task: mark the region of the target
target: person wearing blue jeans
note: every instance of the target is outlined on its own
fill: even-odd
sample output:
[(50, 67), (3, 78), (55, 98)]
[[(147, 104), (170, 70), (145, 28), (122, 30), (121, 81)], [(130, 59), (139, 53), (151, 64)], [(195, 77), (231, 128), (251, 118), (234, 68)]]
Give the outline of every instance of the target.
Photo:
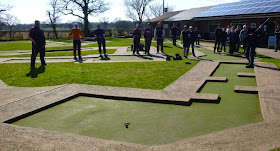
[(275, 31), (275, 52), (277, 52), (277, 51), (280, 46), (280, 27), (278, 24), (277, 27)]

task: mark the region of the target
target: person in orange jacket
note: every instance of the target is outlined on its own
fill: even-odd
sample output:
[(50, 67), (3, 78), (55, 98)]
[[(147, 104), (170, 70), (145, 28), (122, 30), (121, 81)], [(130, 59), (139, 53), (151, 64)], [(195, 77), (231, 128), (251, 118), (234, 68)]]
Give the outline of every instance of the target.
[(76, 53), (76, 49), (78, 46), (78, 52), (79, 60), (82, 60), (81, 53), (81, 41), (80, 34), (85, 40), (86, 38), (82, 32), (80, 28), (78, 28), (78, 24), (75, 24), (75, 28), (73, 28), (70, 32), (68, 36), (69, 39), (71, 35), (72, 36), (73, 42), (73, 49), (74, 59), (77, 60)]

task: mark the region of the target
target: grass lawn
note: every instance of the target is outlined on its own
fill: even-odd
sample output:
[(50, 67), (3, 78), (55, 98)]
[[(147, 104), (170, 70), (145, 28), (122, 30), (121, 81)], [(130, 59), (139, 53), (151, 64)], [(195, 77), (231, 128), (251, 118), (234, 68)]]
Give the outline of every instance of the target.
[(280, 151), (280, 148), (275, 148), (277, 149), (272, 149), (269, 151)]
[[(62, 56), (73, 56), (73, 52), (71, 51), (61, 51), (59, 52), (46, 52), (46, 57)], [(99, 51), (97, 50), (93, 50), (89, 51), (84, 51), (80, 52), (82, 53), (82, 56), (84, 56), (92, 54), (99, 54)], [(14, 55), (0, 56), (0, 58), (16, 57), (29, 57), (32, 55), (30, 54), (25, 54), (21, 55)], [(107, 54), (114, 54), (116, 50), (117, 49), (107, 49), (106, 52), (107, 50)], [(41, 54), (38, 54), (38, 58), (40, 55)]]
[(19, 50), (31, 50), (31, 42), (27, 41), (13, 41), (11, 42), (1, 42), (0, 45), (0, 51), (4, 51)]
[[(31, 50), (31, 42), (29, 41), (13, 41), (9, 42), (0, 42), (0, 51), (5, 51), (22, 50)], [(106, 45), (110, 47), (111, 46), (130, 46), (132, 42), (132, 39), (122, 38), (107, 38), (106, 40), (111, 42), (107, 42)], [(50, 47), (46, 47), (47, 50), (56, 49), (70, 49), (74, 47), (72, 46), (65, 46), (61, 45), (63, 46)], [(98, 44), (96, 43), (92, 43), (85, 46), (81, 46), (85, 48), (88, 47), (98, 47)], [(66, 40), (68, 39), (58, 39), (58, 42), (65, 42), (70, 44), (73, 42)]]
[[(240, 65), (234, 65), (222, 64), (215, 73), (214, 76), (224, 76), (229, 78), (228, 83), (214, 82), (208, 82), (201, 92), (206, 93), (219, 93), (222, 101), (218, 104), (198, 103), (194, 103), (190, 106), (183, 106), (149, 103), (102, 99), (86, 97), (80, 97), (21, 120), (12, 124), (57, 131), (65, 133), (71, 133), (110, 140), (122, 141), (140, 144), (151, 145), (158, 145), (170, 143), (193, 137), (202, 135), (251, 123), (260, 122), (262, 118), (257, 94), (234, 93), (234, 85), (256, 86), (255, 78), (242, 78), (237, 76), (237, 72), (253, 72), (253, 69), (247, 69)], [(131, 123), (128, 129), (125, 128), (124, 123)], [(57, 118), (49, 118), (54, 116)]]
[(117, 63), (95, 64), (84, 64), (62, 63), (51, 63), (44, 69), (41, 68), (35, 71), (30, 71), (29, 66), (30, 68), (30, 63), (20, 64), (0, 64), (0, 73), (1, 71), (0, 79), (7, 84), (11, 86), (28, 87), (39, 87), (56, 85), (77, 83), (79, 84), (100, 85), (109, 86), (130, 87), (134, 88), (155, 89), (162, 89), (172, 83), (198, 63), (198, 61), (191, 61), (192, 63), (190, 66), (185, 64), (186, 59), (182, 61), (158, 62), (128, 63)]

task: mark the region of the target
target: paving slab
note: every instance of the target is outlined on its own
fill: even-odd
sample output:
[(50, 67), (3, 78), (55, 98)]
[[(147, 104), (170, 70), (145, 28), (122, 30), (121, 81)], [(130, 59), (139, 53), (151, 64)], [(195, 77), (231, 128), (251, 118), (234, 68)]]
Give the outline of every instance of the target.
[(280, 108), (280, 72), (275, 64), (269, 63), (257, 62), (254, 69), (256, 74), (256, 79), (259, 90), (259, 95), (261, 108), (264, 121), (272, 121), (279, 120), (280, 114), (279, 112)]
[(213, 76), (209, 77), (205, 80), (208, 82), (227, 82), (228, 81), (227, 77), (211, 77)]
[[(33, 88), (29, 88), (17, 87), (3, 86), (5, 87), (0, 87), (0, 106), (17, 101), (19, 101), (23, 98), (27, 98), (33, 96), (50, 91), (51, 90), (58, 88), (59, 86), (41, 87)], [(0, 84), (3, 83), (0, 79)]]
[(247, 73), (239, 72), (237, 73), (238, 77), (255, 77), (257, 75), (254, 73)]
[[(203, 56), (207, 56), (207, 55), (199, 51), (198, 51), (195, 49), (194, 53), (195, 52), (196, 57), (203, 57)], [(180, 43), (178, 43), (179, 46), (183, 47), (183, 44)], [(188, 57), (191, 57), (191, 55), (189, 55)], [(193, 60), (195, 57), (192, 57)], [(195, 47), (196, 48), (196, 47)], [(183, 51), (183, 50), (182, 50)]]
[(263, 55), (268, 56), (272, 58), (280, 59), (280, 51), (276, 52), (274, 52), (274, 49), (260, 48), (256, 48), (256, 52)]
[(177, 80), (164, 89), (164, 91), (171, 93), (175, 93), (182, 92), (186, 95), (189, 94), (196, 93), (198, 90), (205, 82), (217, 67), (218, 67), (219, 63), (220, 62), (215, 62), (201, 61), (194, 67), (192, 69), (182, 76)]
[(235, 86), (234, 91), (238, 93), (248, 93), (257, 94), (258, 92), (258, 87), (254, 86)]

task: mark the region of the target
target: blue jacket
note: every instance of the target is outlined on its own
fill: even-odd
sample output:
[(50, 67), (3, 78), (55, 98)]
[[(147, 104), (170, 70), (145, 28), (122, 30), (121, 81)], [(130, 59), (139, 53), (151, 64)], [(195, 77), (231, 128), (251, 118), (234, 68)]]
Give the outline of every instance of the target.
[(98, 37), (96, 38), (105, 38), (105, 34), (104, 30), (100, 28), (101, 29), (97, 29), (94, 31), (94, 35)]

